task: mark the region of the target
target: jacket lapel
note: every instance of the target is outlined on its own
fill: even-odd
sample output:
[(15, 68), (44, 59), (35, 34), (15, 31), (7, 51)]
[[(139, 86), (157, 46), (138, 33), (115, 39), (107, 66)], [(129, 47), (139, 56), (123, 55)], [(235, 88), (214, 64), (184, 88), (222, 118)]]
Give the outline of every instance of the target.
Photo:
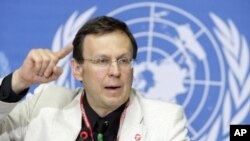
[[(71, 104), (70, 104), (57, 114), (59, 116), (56, 116), (53, 123), (53, 141), (60, 141), (64, 140), (71, 141), (75, 141), (79, 133), (81, 126), (81, 122), (82, 118), (80, 106), (80, 100), (81, 94), (78, 94)], [(130, 102), (124, 114), (125, 114), (121, 127), (119, 130), (119, 141), (145, 141), (146, 131), (146, 129), (143, 123), (143, 116), (141, 107), (140, 103), (140, 99), (138, 95), (137, 96), (133, 90), (130, 97)]]
[(146, 129), (143, 123), (143, 116), (141, 106), (138, 97), (133, 90), (130, 97), (130, 102), (125, 112), (125, 117), (121, 128), (120, 134), (119, 141), (145, 141), (146, 131)]
[(81, 117), (80, 101), (79, 103), (80, 97), (82, 95), (78, 94), (74, 100), (73, 99), (72, 103), (67, 106), (61, 111), (58, 114), (53, 123), (54, 123), (53, 128), (53, 141), (63, 141), (61, 140), (70, 141), (75, 141), (79, 133), (81, 126)]

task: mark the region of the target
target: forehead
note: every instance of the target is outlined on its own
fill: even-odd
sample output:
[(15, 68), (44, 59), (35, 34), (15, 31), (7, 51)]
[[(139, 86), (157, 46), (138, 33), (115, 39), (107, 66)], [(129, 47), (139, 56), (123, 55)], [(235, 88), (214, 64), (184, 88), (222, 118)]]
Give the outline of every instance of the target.
[(124, 32), (117, 30), (119, 31), (114, 31), (109, 33), (101, 34), (90, 34), (85, 37), (84, 44), (83, 43), (84, 49), (84, 56), (88, 56), (93, 57), (101, 55), (112, 56), (117, 56), (126, 54), (131, 56), (132, 54), (133, 49), (132, 44), (128, 36)]

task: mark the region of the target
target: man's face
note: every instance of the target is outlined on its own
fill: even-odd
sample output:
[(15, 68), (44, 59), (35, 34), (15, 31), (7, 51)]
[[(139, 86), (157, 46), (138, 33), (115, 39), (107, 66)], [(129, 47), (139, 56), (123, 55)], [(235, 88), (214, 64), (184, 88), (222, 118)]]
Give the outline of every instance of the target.
[(132, 83), (133, 73), (133, 69), (130, 67), (125, 67), (121, 65), (118, 65), (116, 61), (123, 58), (127, 58), (132, 59), (132, 54), (133, 50), (130, 40), (126, 34), (120, 31), (116, 31), (101, 35), (95, 35), (91, 34), (86, 36), (84, 42), (84, 59), (94, 59), (92, 60), (99, 59), (107, 59), (112, 60), (112, 64), (107, 66), (101, 66), (90, 61), (84, 60), (84, 63), (82, 65), (82, 71), (81, 75), (83, 83), (85, 87), (85, 90), (87, 94), (88, 101), (93, 108), (98, 108), (114, 110), (127, 101), (130, 93)]

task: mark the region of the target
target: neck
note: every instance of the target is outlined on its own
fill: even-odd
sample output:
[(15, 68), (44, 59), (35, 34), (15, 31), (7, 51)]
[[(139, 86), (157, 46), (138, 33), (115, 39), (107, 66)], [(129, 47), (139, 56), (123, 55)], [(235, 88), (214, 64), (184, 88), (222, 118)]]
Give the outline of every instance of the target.
[(100, 108), (93, 106), (90, 105), (91, 107), (97, 114), (98, 115), (101, 117), (104, 117), (116, 110), (116, 108), (110, 109), (104, 108)]
[(119, 105), (101, 105), (97, 102), (93, 101), (92, 98), (87, 95), (85, 95), (85, 99), (88, 104), (91, 108), (98, 116), (103, 117), (104, 117), (111, 113), (120, 107), (123, 103), (122, 103)]

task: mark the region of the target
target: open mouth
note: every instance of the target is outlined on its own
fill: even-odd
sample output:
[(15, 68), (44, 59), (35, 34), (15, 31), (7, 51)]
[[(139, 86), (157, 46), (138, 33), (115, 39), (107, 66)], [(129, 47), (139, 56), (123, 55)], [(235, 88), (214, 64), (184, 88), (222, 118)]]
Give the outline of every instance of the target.
[(122, 87), (118, 86), (106, 86), (105, 89), (110, 90), (116, 90)]

